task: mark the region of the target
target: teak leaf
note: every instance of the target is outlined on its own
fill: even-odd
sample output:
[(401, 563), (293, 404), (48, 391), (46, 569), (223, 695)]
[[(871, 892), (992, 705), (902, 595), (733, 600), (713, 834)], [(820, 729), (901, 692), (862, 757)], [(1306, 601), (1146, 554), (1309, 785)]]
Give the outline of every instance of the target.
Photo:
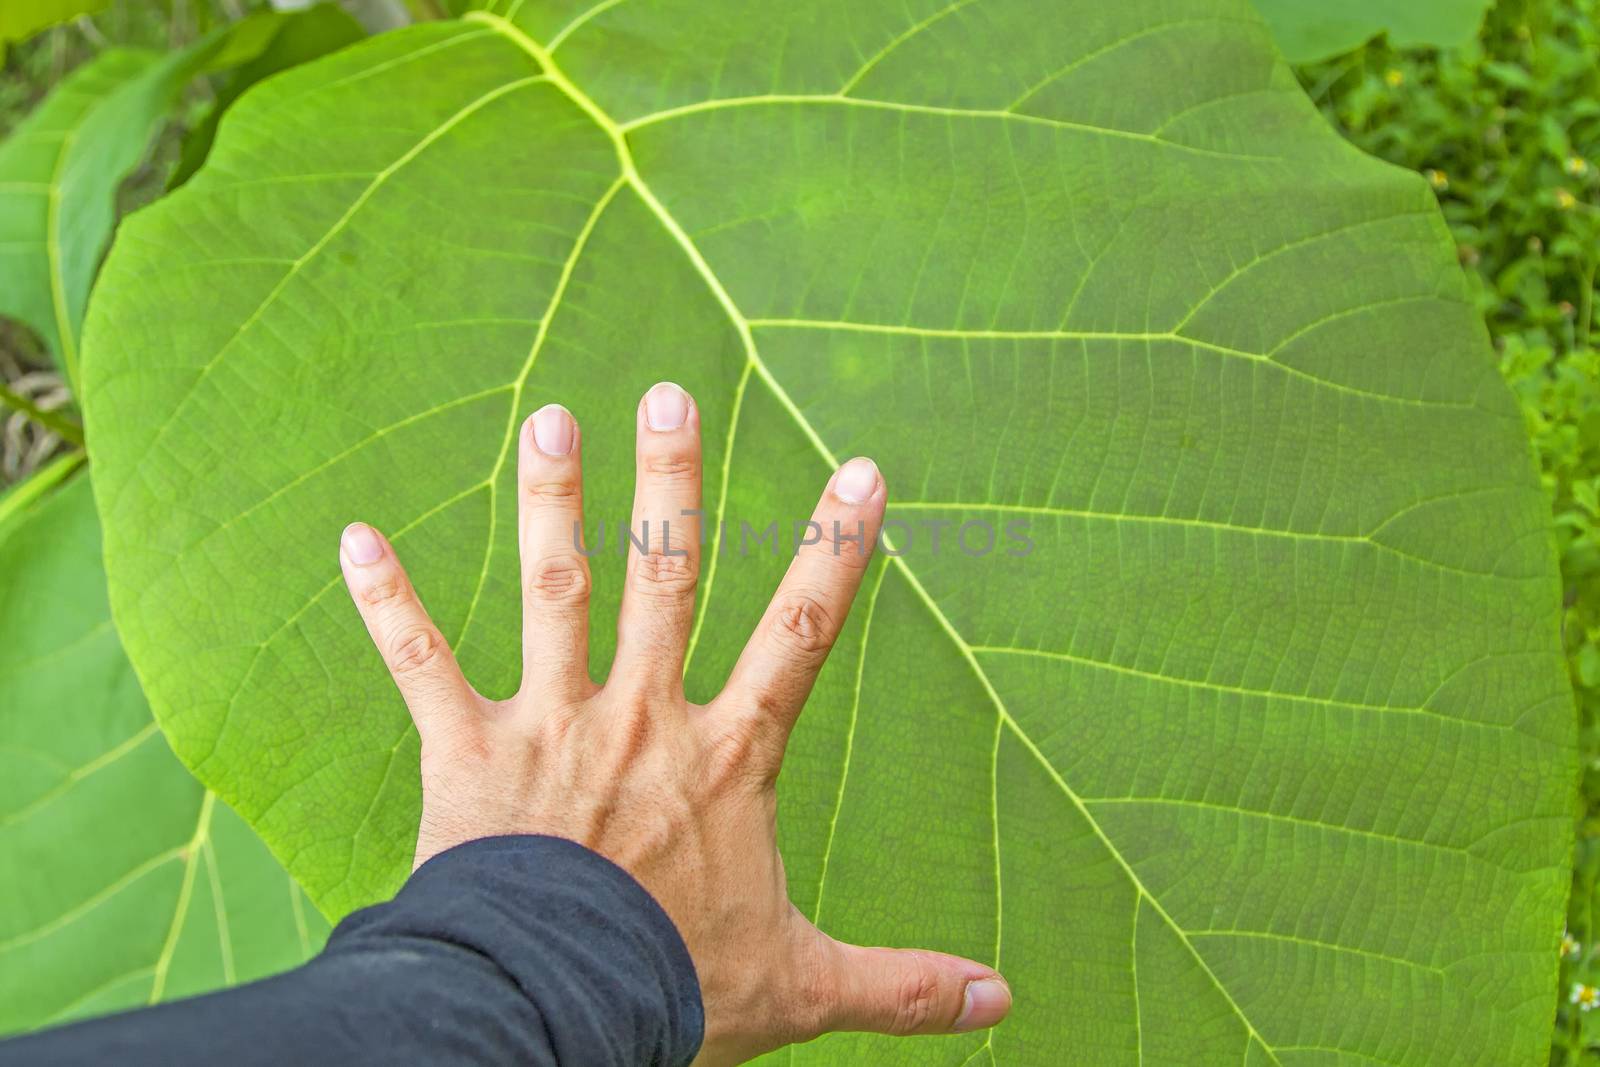
[(1305, 63), (1326, 59), (1354, 49), (1379, 34), (1385, 34), (1395, 47), (1445, 47), (1464, 44), (1474, 37), (1492, 0), (1408, 0), (1400, 4), (1389, 0), (1340, 0), (1336, 4), (1320, 0), (1251, 0), (1269, 25), (1281, 50), (1291, 62)]
[(37, 332), (76, 385), (78, 336), (92, 281), (115, 222), (115, 193), (120, 182), (144, 155), (151, 136), (166, 118), (178, 92), (204, 62), (220, 38), (214, 37), (165, 56), (135, 50), (109, 49), (71, 74), (0, 145), (0, 314), (18, 318)]
[(217, 988), (269, 974), (306, 959), (326, 934), (326, 923), (240, 818), (201, 786), (172, 755), (149, 712), (111, 624), (100, 561), (100, 537), (87, 477), (79, 474), (62, 488), (47, 492), (68, 466), (56, 465), (0, 499), (0, 814), (0, 853), (7, 876), (0, 880), (0, 1034)]
[(1428, 188), (1416, 177), (1360, 155), (1325, 127), (1244, 2), (608, 0), (590, 9), (554, 1), (391, 33), (261, 84), (233, 108), (207, 164), (185, 188), (128, 223), (109, 260), (88, 330), (86, 411), (118, 624), (179, 756), (249, 820), (331, 915), (390, 893), (407, 873), (418, 810), (417, 739), (343, 590), (336, 561), (340, 527), (359, 517), (387, 530), (472, 680), (490, 696), (508, 695), (520, 674), (512, 441), (525, 413), (559, 399), (583, 422), (589, 522), (608, 531), (595, 563), (594, 670), (602, 678), (611, 656), (637, 397), (658, 378), (681, 381), (702, 407), (708, 514), (729, 530), (709, 547), (686, 685), (695, 700), (715, 693), (787, 561), (754, 535), (803, 519), (838, 459), (870, 453), (890, 484), (892, 558), (878, 562), (792, 741), (781, 789), (781, 838), (797, 907), (844, 939), (937, 947), (998, 962), (1018, 996), (1004, 1027), (936, 1045), (840, 1035), (793, 1051), (797, 1063), (1228, 1064), (1531, 1062), (1546, 1043), (1569, 840), (1574, 741), (1548, 518), (1512, 399), (1497, 375)]

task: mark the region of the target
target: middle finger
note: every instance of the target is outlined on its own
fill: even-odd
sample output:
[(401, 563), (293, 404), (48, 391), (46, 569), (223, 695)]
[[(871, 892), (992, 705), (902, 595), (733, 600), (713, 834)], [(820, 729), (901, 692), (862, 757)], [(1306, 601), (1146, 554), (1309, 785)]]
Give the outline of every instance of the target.
[(638, 409), (636, 483), (632, 522), (629, 531), (628, 567), (618, 622), (618, 646), (612, 678), (625, 679), (630, 686), (680, 693), (683, 659), (692, 624), (700, 562), (701, 447), (698, 409), (684, 389), (667, 381), (652, 387)]

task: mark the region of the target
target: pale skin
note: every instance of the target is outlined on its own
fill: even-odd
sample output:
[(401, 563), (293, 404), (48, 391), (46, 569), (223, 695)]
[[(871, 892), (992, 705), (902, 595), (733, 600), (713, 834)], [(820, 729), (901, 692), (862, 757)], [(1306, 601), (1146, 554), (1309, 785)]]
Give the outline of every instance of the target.
[(776, 783), (785, 745), (863, 579), (884, 513), (887, 486), (870, 459), (849, 460), (828, 482), (812, 516), (820, 529), (853, 535), (865, 523), (865, 543), (828, 536), (799, 550), (721, 693), (704, 706), (686, 700), (682, 679), (701, 564), (699, 530), (690, 516), (701, 505), (701, 451), (698, 407), (676, 384), (660, 383), (639, 404), (632, 530), (653, 532), (647, 552), (630, 546), (615, 658), (604, 686), (591, 681), (588, 659), (590, 565), (573, 543), (574, 524), (582, 521), (581, 431), (565, 408), (550, 404), (527, 418), (519, 435), (518, 528), (521, 561), (523, 670), (520, 690), (508, 700), (487, 700), (470, 686), (386, 539), (363, 523), (346, 528), (339, 554), (350, 593), (421, 734), (422, 805), (415, 864), (465, 841), (502, 834), (548, 834), (574, 840), (615, 862), (647, 888), (677, 926), (697, 969), (705, 1011), (705, 1041), (696, 1064), (717, 1067), (838, 1029), (905, 1035), (961, 1032), (995, 1025), (1011, 1007), (1010, 989), (991, 966), (934, 951), (847, 945), (820, 931), (790, 903), (776, 836)]

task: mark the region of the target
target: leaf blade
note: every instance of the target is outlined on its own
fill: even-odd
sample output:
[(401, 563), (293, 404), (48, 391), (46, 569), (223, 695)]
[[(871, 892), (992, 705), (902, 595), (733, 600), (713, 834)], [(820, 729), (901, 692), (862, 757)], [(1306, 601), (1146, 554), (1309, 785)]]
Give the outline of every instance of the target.
[[(476, 72), (378, 146), (348, 135), (328, 155), (370, 152), (365, 174), (316, 199), (282, 256), (319, 258), (238, 341), (232, 310), (176, 341), (164, 322), (136, 344), (182, 352), (158, 428), (116, 428), (101, 503), (111, 528), (140, 529), (110, 553), (141, 594), (121, 617), (187, 760), (252, 816), (337, 912), (394, 886), (415, 812), (414, 741), (398, 704), (369, 710), (371, 654), (341, 609), (331, 551), (350, 499), (391, 532), (471, 676), (492, 694), (514, 683), (515, 546), (498, 504), (510, 490), (502, 435), (524, 406), (559, 398), (597, 441), (628, 432), (616, 397), (667, 373), (698, 396), (717, 518), (800, 516), (836, 459), (870, 449), (895, 487), (894, 518), (1026, 516), (1039, 540), (1034, 560), (922, 552), (887, 563), (871, 627), (853, 626), (803, 720), (783, 783), (782, 833), (796, 892), (840, 936), (938, 946), (996, 960), (1017, 978), (1018, 1013), (992, 1040), (951, 1044), (951, 1062), (1092, 1047), (1093, 1063), (1185, 1044), (1187, 1062), (1282, 1062), (1311, 1045), (1379, 1059), (1538, 1048), (1548, 971), (1532, 949), (1558, 926), (1572, 737), (1553, 626), (1549, 532), (1517, 425), (1421, 184), (1355, 155), (1325, 131), (1248, 17), (1206, 20), (1206, 39), (1233, 62), (1170, 92), (1173, 41), (1151, 9), (1063, 8), (1060, 35), (1042, 34), (1023, 5), (985, 4), (950, 12), (867, 10), (875, 47), (793, 46), (819, 69), (721, 70), (722, 49), (768, 47), (731, 12), (707, 51), (674, 48), (685, 12), (613, 4), (548, 48), (489, 16), (372, 45), (262, 89), (253, 117), (282, 102), (392, 124), (378, 96), (419, 98), (442, 48)], [(710, 694), (782, 563), (719, 545), (709, 562), (689, 692)], [(207, 669), (162, 652), (186, 611), (179, 559), (240, 566), (270, 546), (287, 571), (231, 592), (218, 641), (186, 646)], [(224, 180), (292, 134), (293, 124), (221, 141), (222, 167), (140, 222), (165, 242), (206, 211), (261, 212)], [(269, 398), (265, 426), (290, 416), (323, 447), (280, 454), (216, 412), (261, 404), (260, 384), (290, 380), (331, 402), (309, 415)], [(229, 481), (176, 474), (165, 492), (196, 493), (206, 514), (168, 517), (128, 473), (157, 447), (231, 469)], [(1468, 925), (1412, 939), (1432, 899), (1463, 894), (1507, 926), (1484, 952)], [(1393, 988), (1404, 973), (1412, 1016), (1452, 1020), (1423, 1035), (1400, 1019), (1363, 1031), (1345, 1001)], [(341, 743), (295, 751), (297, 784), (248, 772), (247, 746), (330, 733)], [(612, 519), (630, 475), (616, 456), (594, 456), (586, 496)], [(908, 1047), (842, 1036), (795, 1053), (804, 1058), (921, 1056)], [(1129, 106), (1069, 89), (1102, 81), (1101, 61), (1152, 82)], [(1529, 992), (1521, 1007), (1477, 1002), (1482, 954)], [(100, 327), (139, 325), (139, 245), (112, 258), (129, 307)], [(895, 905), (910, 870), (953, 920), (937, 929)], [(985, 85), (959, 59), (1020, 41), (1015, 69)], [(359, 323), (342, 320), (317, 293), (354, 284), (378, 301)], [(891, 766), (947, 805), (937, 832), (892, 783)], [(370, 396), (338, 361), (381, 349), (383, 392)], [(399, 224), (419, 194), (467, 238)], [(1302, 976), (1294, 1001), (1256, 977), (1270, 959)], [(596, 619), (616, 605), (616, 566), (596, 561)], [(552, 37), (575, 23), (540, 7), (517, 20)], [(90, 419), (128, 403), (107, 367)], [(311, 812), (339, 823), (339, 839), (304, 850)], [(322, 704), (280, 711), (276, 690), (310, 685)], [(1064, 919), (1049, 886), (1072, 885), (1083, 915)], [(435, 136), (438, 125), (494, 91), (503, 94)], [(462, 173), (499, 194), (488, 203), (450, 178)], [(371, 174), (395, 178), (348, 213)], [(658, 45), (601, 65), (607, 46)], [(387, 266), (386, 246), (436, 285)], [(1434, 796), (1389, 793), (1419, 780), (1438, 783)], [(604, 669), (611, 638), (597, 626), (595, 667)], [(798, 13), (797, 35), (838, 23)], [(1514, 790), (1501, 809), (1480, 802), (1488, 788)], [(1101, 995), (1062, 1013), (1068, 989)], [(179, 262), (214, 253), (189, 241)]]
[[(171, 754), (150, 715), (110, 623), (100, 568), (97, 524), (86, 477), (54, 489), (42, 473), (48, 493), (24, 507), (8, 508), (0, 528), (0, 599), (9, 607), (0, 623), (0, 681), (9, 697), (0, 725), (0, 758), (8, 769), (0, 799), (0, 849), (22, 877), (8, 879), (0, 938), (0, 1032), (20, 1031), (213, 988), (283, 969), (308, 957), (327, 927), (315, 918), (305, 920), (305, 936), (274, 941), (273, 934), (290, 931), (299, 890), (240, 819), (188, 775)], [(203, 850), (216, 864), (205, 915), (190, 910), (192, 875)], [(228, 908), (260, 924), (260, 933), (234, 952), (225, 951)], [(226, 834), (226, 856), (217, 863), (217, 829)]]

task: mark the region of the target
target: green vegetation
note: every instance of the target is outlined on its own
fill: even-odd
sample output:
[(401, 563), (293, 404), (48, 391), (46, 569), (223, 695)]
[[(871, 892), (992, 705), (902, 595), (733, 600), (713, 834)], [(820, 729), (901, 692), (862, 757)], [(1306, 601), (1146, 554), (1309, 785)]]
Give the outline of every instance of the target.
[(160, 735), (110, 622), (96, 516), (87, 479), (73, 476), (57, 491), (76, 463), (68, 458), (0, 498), (0, 684), (6, 697), (0, 727), (0, 850), (13, 876), (0, 881), (0, 1034), (202, 992), (283, 969), (310, 956), (328, 927), (246, 825), (183, 770)]
[(166, 45), (168, 32), (185, 43), (161, 48), (109, 46), (101, 29), (61, 28), (12, 52), (7, 70), (0, 147), (0, 311), (14, 317), (0, 338), (1, 403), (16, 410), (4, 432), (5, 476), (28, 475), (59, 443), (67, 452), (0, 494), (0, 851), (7, 870), (27, 873), (0, 883), (0, 1034), (198, 993), (272, 973), (309, 957), (324, 938), (328, 925), (245, 822), (184, 770), (160, 733), (112, 625), (81, 429), (48, 362), (73, 373), (83, 306), (118, 215), (158, 195), (183, 137), (180, 123), (157, 135), (175, 112), (206, 114), (201, 68), (225, 71), (234, 83), (249, 78), (289, 27), (330, 21), (323, 12), (185, 29), (119, 8), (101, 22), (119, 40)]
[[(865, 451), (886, 471), (898, 559), (880, 561), (790, 747), (780, 827), (797, 905), (839, 936), (997, 958), (1018, 992), (1016, 1017), (958, 1058), (1287, 1063), (1298, 1048), (1394, 1063), (1538, 1062), (1551, 1041), (1567, 1066), (1600, 1031), (1572, 990), (1600, 984), (1600, 799), (1580, 815), (1565, 946), (1560, 945), (1577, 747), (1590, 799), (1600, 793), (1600, 369), (1592, 338), (1600, 202), (1597, 3), (1508, 0), (1490, 11), (1479, 42), (1440, 53), (1408, 46), (1468, 37), (1481, 0), (1341, 7), (1257, 0), (1292, 56), (1327, 54), (1387, 29), (1391, 37), (1292, 75), (1239, 0), (1024, 3), (501, 0), (502, 13), (420, 25), (367, 42), (332, 8), (284, 22), (241, 5), (143, 0), (12, 47), (0, 105), (0, 229), (51, 228), (39, 202), (93, 199), (52, 257), (48, 238), (0, 261), (0, 309), (34, 326), (0, 330), (0, 370), (82, 348), (82, 406), (41, 413), (71, 453), (0, 499), (0, 688), (0, 856), (40, 874), (11, 888), (0, 930), (0, 1031), (243, 979), (300, 959), (320, 929), (246, 822), (332, 917), (387, 893), (405, 873), (416, 813), (415, 736), (339, 590), (334, 550), (342, 523), (360, 517), (388, 530), (470, 675), (488, 692), (515, 684), (517, 573), (505, 437), (529, 409), (559, 399), (585, 424), (588, 509), (613, 549), (629, 505), (631, 404), (652, 380), (675, 377), (697, 394), (706, 431), (708, 505), (729, 527), (709, 562), (687, 683), (691, 697), (715, 690), (786, 560), (741, 550), (741, 527), (801, 519), (832, 461)], [(42, 168), (17, 140), (64, 106), (45, 90), (124, 64), (105, 45), (157, 48), (127, 72), (209, 66), (115, 98), (151, 108), (72, 138), (100, 164)], [(919, 1062), (920, 1050), (842, 1034), (794, 1051), (799, 1063)], [(1030, 556), (961, 552), (960, 530), (1028, 522)], [(81, 823), (115, 838), (110, 858), (42, 847)], [(33, 414), (60, 401), (31, 370), (0, 402)], [(596, 555), (596, 615), (615, 611), (620, 558)], [(122, 649), (109, 635), (91, 469)], [(119, 243), (95, 277), (123, 171)], [(1308, 93), (1345, 137), (1402, 171), (1350, 151), (1305, 102)], [(120, 858), (150, 877), (105, 895)], [(1562, 644), (1583, 711), (1576, 742)], [(1548, 549), (1552, 502), (1564, 597)], [(82, 415), (94, 463), (71, 447)]]
[[(416, 740), (398, 696), (375, 697), (378, 663), (343, 597), (333, 553), (343, 523), (359, 516), (389, 531), (469, 676), (491, 693), (517, 678), (517, 569), (507, 442), (533, 407), (564, 401), (585, 425), (588, 511), (612, 533), (629, 511), (634, 400), (658, 377), (696, 394), (712, 465), (705, 496), (735, 535), (711, 555), (686, 684), (693, 695), (715, 691), (786, 561), (738, 551), (738, 522), (791, 524), (841, 457), (868, 452), (883, 466), (901, 533), (803, 717), (781, 789), (785, 860), (798, 905), (848, 940), (934, 945), (1001, 963), (1019, 993), (1017, 1013), (987, 1046), (999, 1063), (1112, 1061), (1136, 1043), (1156, 1059), (1265, 1064), (1304, 1044), (1377, 1060), (1528, 1062), (1547, 1048), (1570, 832), (1573, 735), (1547, 511), (1522, 429), (1425, 180), (1352, 151), (1317, 115), (1258, 22), (1197, 1), (1181, 21), (1167, 4), (749, 6), (611, 4), (590, 19), (550, 4), (396, 31), (287, 73), (240, 99), (194, 179), (128, 222), (102, 273), (85, 339), (85, 409), (118, 628), (174, 751), (258, 830), (325, 911), (335, 915), (391, 891), (406, 873), (417, 810)], [(932, 523), (1029, 522), (1036, 550), (1025, 558), (930, 547)], [(890, 1062), (913, 1053), (866, 1036), (837, 1036), (796, 1052), (798, 1062)], [(596, 555), (597, 617), (614, 612), (621, 558)], [(1172, 65), (1176, 47), (1228, 62)]]
[(1594, 913), (1600, 867), (1600, 450), (1600, 352), (1595, 349), (1595, 273), (1600, 258), (1600, 22), (1600, 5), (1591, 0), (1504, 1), (1491, 11), (1479, 42), (1452, 52), (1412, 52), (1376, 45), (1302, 73), (1302, 79), (1335, 124), (1363, 149), (1425, 175), (1434, 187), (1500, 355), (1500, 368), (1521, 403), (1553, 506), (1564, 587), (1563, 631), (1579, 703), (1584, 802), (1577, 820), (1573, 889), (1568, 922), (1571, 950), (1562, 958), (1559, 1019), (1554, 1064), (1600, 1061), (1600, 1012), (1582, 1011), (1571, 1003), (1576, 987), (1600, 987), (1600, 915)]
[(106, 5), (107, 0), (9, 0), (0, 11), (0, 60), (4, 60), (5, 48), (8, 42), (23, 40), (55, 24), (97, 11)]
[(1336, 0), (1251, 0), (1256, 9), (1266, 19), (1283, 54), (1293, 62), (1313, 62), (1346, 53), (1379, 35), (1398, 48), (1458, 46), (1473, 40), (1490, 0)]
[[(86, 68), (151, 62), (162, 52), (179, 52), (262, 5), (265, 0), (121, 0), (90, 17), (54, 27), (4, 53), (0, 85), (0, 139), (11, 143), (24, 122), (40, 123), (39, 111), (48, 94), (70, 78), (87, 77)], [(225, 72), (192, 78), (183, 88), (181, 98), (163, 113), (127, 92), (95, 124), (116, 132), (119, 119), (137, 124), (155, 117), (164, 121), (155, 139), (136, 145), (123, 133), (120, 145), (93, 146), (78, 155), (72, 194), (89, 209), (84, 219), (67, 212), (86, 232), (65, 228), (76, 262), (63, 258), (59, 266), (93, 275), (109, 235), (106, 190), (114, 190), (118, 217), (161, 196), (190, 126), (201, 122), (214, 103), (215, 83), (231, 77)], [(15, 318), (0, 318), (0, 386), (3, 406), (43, 414), (43, 420), (9, 417), (0, 433), (0, 486), (25, 476), (81, 437), (81, 428), (50, 345)], [(54, 299), (37, 295), (51, 289), (47, 247), (37, 230), (43, 216), (22, 205), (13, 218), (7, 205), (7, 226), (20, 225), (23, 232), (0, 234), (7, 266), (0, 280), (0, 314), (27, 318), (46, 336), (57, 329)], [(4, 6), (11, 17), (67, 13), (94, 5), (73, 0), (25, 0)], [(89, 278), (81, 277), (62, 289), (64, 320), (75, 335)], [(36, 162), (14, 144), (0, 152), (27, 170)], [(124, 178), (117, 158), (131, 146), (141, 149)], [(6, 176), (0, 180), (36, 184), (38, 174)], [(18, 200), (38, 199), (24, 191)]]

